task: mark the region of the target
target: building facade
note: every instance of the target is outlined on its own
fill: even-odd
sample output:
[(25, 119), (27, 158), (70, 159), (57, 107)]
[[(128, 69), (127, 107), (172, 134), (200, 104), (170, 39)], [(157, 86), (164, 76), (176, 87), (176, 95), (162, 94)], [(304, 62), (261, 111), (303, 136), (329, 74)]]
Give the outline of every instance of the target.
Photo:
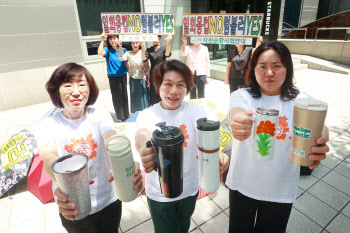
[[(49, 97), (44, 87), (56, 67), (67, 62), (75, 62), (86, 66), (94, 76), (101, 90), (109, 88), (105, 60), (96, 54), (102, 29), (100, 16), (100, 12), (137, 12), (160, 13), (175, 13), (175, 34), (171, 43), (172, 59), (185, 60), (179, 54), (182, 43), (181, 39), (182, 33), (182, 13), (265, 13), (263, 31), (264, 41), (277, 39), (278, 30), (282, 25), (282, 15), (286, 16), (290, 9), (288, 3), (295, 0), (177, 0), (48, 0), (1, 0), (0, 5), (0, 46), (1, 50), (0, 63), (0, 111), (26, 106), (49, 101)], [(349, 1), (341, 0), (299, 0), (302, 15), (297, 19), (301, 22), (306, 22), (316, 17), (321, 10), (320, 3), (327, 2), (332, 9), (348, 9)], [(211, 59), (224, 59), (233, 47), (227, 46), (209, 45)], [(310, 2), (312, 10), (317, 4), (319, 11), (309, 11), (306, 7)], [(284, 11), (284, 7), (288, 7), (288, 11)], [(162, 42), (166, 43), (163, 37)]]

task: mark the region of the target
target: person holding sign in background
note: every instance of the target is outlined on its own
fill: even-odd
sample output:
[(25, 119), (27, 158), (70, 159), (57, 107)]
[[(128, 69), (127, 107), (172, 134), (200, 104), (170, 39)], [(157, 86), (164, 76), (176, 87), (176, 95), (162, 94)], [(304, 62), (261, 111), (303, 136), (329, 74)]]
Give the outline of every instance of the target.
[(257, 39), (255, 49), (250, 46), (248, 47), (244, 45), (235, 45), (235, 49), (231, 50), (227, 58), (227, 64), (225, 80), (225, 84), (229, 84), (230, 89), (230, 93), (234, 92), (235, 91), (241, 86), (245, 84), (245, 81), (246, 71), (248, 68), (249, 63), (250, 59), (256, 48), (260, 46), (263, 40), (263, 36), (259, 36)]
[(210, 61), (208, 48), (198, 43), (191, 43), (187, 47), (187, 38), (184, 34), (182, 37), (183, 44), (180, 51), (180, 56), (187, 56), (186, 64), (190, 69), (194, 77), (194, 82), (196, 85), (196, 87), (192, 89), (190, 95), (190, 99), (205, 98), (205, 85), (208, 84), (208, 79), (210, 76)]
[(144, 62), (148, 62), (149, 59), (151, 64), (150, 74), (150, 78), (148, 84), (149, 88), (150, 105), (153, 105), (161, 101), (161, 99), (155, 88), (153, 84), (153, 71), (156, 65), (166, 60), (166, 58), (171, 56), (170, 43), (171, 39), (172, 41), (172, 36), (173, 35), (169, 34), (166, 39), (167, 40), (167, 44), (166, 46), (162, 46), (160, 45), (161, 35), (158, 35), (158, 41), (153, 41), (153, 46), (147, 49), (145, 53), (146, 59)]
[[(286, 46), (279, 42), (269, 42), (263, 44), (256, 49), (251, 59), (246, 79), (248, 87), (239, 89), (231, 94), (229, 122), (233, 137), (231, 161), (226, 183), (229, 188), (230, 213), (229, 232), (240, 233), (252, 232), (263, 233), (285, 233), (292, 206), (297, 196), (300, 166), (291, 162), (290, 157), (294, 102), (296, 98), (309, 97), (304, 93), (300, 93), (293, 83), (293, 64), (290, 52)], [(258, 108), (272, 108), (279, 111), (278, 125), (267, 120), (259, 123), (256, 134), (259, 130), (259, 150), (265, 150), (270, 146), (266, 138), (276, 137), (272, 160), (266, 161), (253, 156), (253, 149), (241, 142), (247, 139), (251, 142), (253, 121), (248, 118)], [(316, 140), (318, 145), (311, 148), (312, 153), (308, 158), (315, 161), (311, 169), (318, 167), (321, 160), (325, 159), (329, 148), (326, 143), (329, 139), (328, 129), (324, 126), (321, 137)]]
[[(127, 89), (127, 73), (129, 69), (129, 65), (127, 61), (120, 61), (118, 57), (119, 55), (119, 35), (107, 35), (107, 47), (104, 47), (104, 43), (106, 36), (104, 32), (101, 35), (101, 42), (98, 49), (98, 54), (106, 58), (107, 66), (108, 77), (112, 96), (112, 100), (116, 115), (119, 122), (124, 122), (129, 116), (129, 111)], [(126, 49), (122, 48), (122, 54), (126, 54)]]
[[(91, 213), (86, 217), (79, 220), (74, 220), (77, 214), (76, 203), (68, 202), (67, 196), (62, 193), (60, 188), (54, 182), (53, 189), (56, 200), (62, 224), (69, 233), (103, 232), (118, 233), (119, 224), (121, 218), (122, 206), (121, 202), (116, 195), (114, 187), (112, 183), (113, 179), (105, 145), (110, 137), (116, 134), (112, 118), (107, 111), (100, 109), (88, 107), (96, 102), (99, 94), (99, 90), (93, 77), (85, 67), (74, 63), (68, 63), (62, 65), (55, 70), (46, 85), (46, 88), (53, 104), (63, 110), (55, 114), (42, 120), (36, 132), (36, 136), (38, 143), (39, 153), (44, 163), (45, 172), (56, 182), (56, 178), (51, 168), (53, 163), (60, 157), (64, 156), (71, 153), (84, 153), (89, 157), (88, 166), (89, 170), (90, 182)], [(133, 180), (135, 190), (142, 190), (142, 177), (138, 162), (135, 162), (135, 171)]]
[(127, 60), (129, 64), (130, 69), (129, 70), (130, 93), (131, 109), (131, 113), (135, 113), (137, 111), (141, 111), (144, 109), (149, 107), (149, 101), (146, 81), (149, 76), (149, 61), (142, 62), (146, 60), (145, 53), (144, 42), (132, 42), (130, 43), (132, 47), (132, 51), (127, 51), (124, 55), (122, 52), (121, 42), (119, 42), (119, 60), (123, 61)]
[[(184, 101), (185, 95), (189, 93), (194, 84), (191, 70), (183, 63), (177, 60), (163, 61), (158, 65), (153, 74), (155, 87), (161, 98), (161, 102), (146, 109), (139, 114), (136, 121), (136, 126), (137, 130), (135, 138), (135, 146), (140, 155), (146, 174), (146, 193), (154, 227), (155, 233), (184, 233), (189, 231), (191, 218), (195, 208), (196, 201), (199, 191), (199, 168), (198, 161), (196, 157), (198, 153), (197, 140), (197, 120), (206, 116), (205, 110), (201, 105)], [(156, 158), (156, 150), (154, 146), (147, 148), (146, 144), (151, 138), (152, 132), (158, 128), (155, 124), (166, 121), (166, 125), (177, 127), (181, 129), (185, 138), (183, 145), (183, 191), (181, 195), (175, 198), (167, 198), (162, 195), (159, 182), (158, 173), (154, 170)], [(227, 168), (229, 163), (229, 157), (221, 151), (220, 156), (220, 177)]]

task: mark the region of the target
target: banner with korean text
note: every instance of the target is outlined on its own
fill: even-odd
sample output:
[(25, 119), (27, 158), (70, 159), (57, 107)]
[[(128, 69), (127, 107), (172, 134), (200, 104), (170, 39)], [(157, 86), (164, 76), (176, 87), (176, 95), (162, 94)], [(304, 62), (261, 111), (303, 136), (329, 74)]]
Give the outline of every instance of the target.
[[(211, 37), (215, 38), (220, 37), (238, 37), (255, 38), (261, 35), (264, 13), (245, 14), (241, 14), (237, 13), (238, 14), (183, 14), (183, 35), (194, 37)], [(235, 44), (235, 42), (229, 41), (231, 43)]]
[(223, 44), (246, 45), (252, 45), (252, 38), (246, 38), (228, 37), (191, 37), (191, 43), (211, 44)]
[(101, 17), (103, 30), (106, 34), (111, 34), (134, 35), (165, 35), (170, 34), (174, 35), (175, 31), (175, 13), (101, 13)]

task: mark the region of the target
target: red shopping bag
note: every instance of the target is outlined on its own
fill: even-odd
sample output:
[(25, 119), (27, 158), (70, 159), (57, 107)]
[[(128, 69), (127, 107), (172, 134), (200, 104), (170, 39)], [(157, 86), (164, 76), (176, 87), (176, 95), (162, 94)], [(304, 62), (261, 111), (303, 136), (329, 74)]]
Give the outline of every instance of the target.
[(44, 204), (53, 199), (54, 198), (52, 190), (52, 180), (49, 176), (45, 171), (43, 166), (43, 162), (40, 157), (37, 153), (33, 159), (33, 161), (27, 179), (27, 189), (34, 195)]

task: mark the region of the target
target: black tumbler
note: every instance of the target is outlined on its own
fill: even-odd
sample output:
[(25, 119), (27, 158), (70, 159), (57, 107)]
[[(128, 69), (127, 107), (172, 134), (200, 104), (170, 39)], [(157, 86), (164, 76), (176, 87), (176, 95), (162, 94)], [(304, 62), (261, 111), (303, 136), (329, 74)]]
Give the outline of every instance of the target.
[(168, 198), (175, 198), (181, 195), (183, 191), (183, 147), (184, 137), (181, 129), (177, 127), (170, 126), (166, 126), (166, 122), (162, 122), (155, 125), (161, 128), (161, 130), (156, 130), (152, 133), (152, 137), (151, 141), (156, 150), (156, 161), (157, 161), (155, 169), (158, 171), (159, 177), (160, 188), (163, 195)]

